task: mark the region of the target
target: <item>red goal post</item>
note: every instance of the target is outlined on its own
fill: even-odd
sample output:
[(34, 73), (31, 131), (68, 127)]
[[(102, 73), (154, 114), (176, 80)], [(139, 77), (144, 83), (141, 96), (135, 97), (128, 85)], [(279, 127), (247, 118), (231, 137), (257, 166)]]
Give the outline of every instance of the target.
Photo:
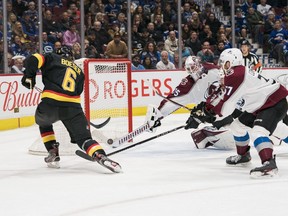
[(105, 139), (115, 139), (127, 134), (133, 130), (132, 111), (132, 102), (131, 71), (131, 62), (127, 59), (85, 59), (83, 62), (83, 70), (85, 74), (85, 81), (83, 97), (84, 106), (83, 108), (88, 121), (98, 124), (104, 121), (109, 117), (111, 117), (110, 121), (107, 125), (100, 129), (97, 129), (97, 133), (95, 139), (103, 142), (108, 141)]

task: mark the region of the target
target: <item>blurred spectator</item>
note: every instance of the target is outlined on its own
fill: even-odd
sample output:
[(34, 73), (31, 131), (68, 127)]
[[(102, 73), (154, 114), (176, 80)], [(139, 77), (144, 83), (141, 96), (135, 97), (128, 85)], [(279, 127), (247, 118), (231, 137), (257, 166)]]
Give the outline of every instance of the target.
[(218, 40), (216, 41), (223, 41), (224, 43), (224, 49), (232, 48), (232, 44), (230, 42), (227, 38), (225, 34), (223, 33), (222, 32), (219, 36)]
[(76, 24), (71, 24), (70, 27), (70, 29), (64, 32), (63, 37), (62, 45), (66, 45), (67, 46), (72, 47), (73, 44), (77, 42), (80, 43), (80, 36), (76, 29)]
[(156, 68), (159, 70), (167, 70), (176, 69), (174, 64), (173, 63), (169, 61), (168, 56), (168, 52), (165, 50), (164, 49), (161, 53), (161, 60), (156, 64)]
[(166, 3), (165, 8), (163, 12), (163, 22), (165, 23), (169, 23), (174, 21), (175, 20), (175, 16), (177, 15), (175, 11), (175, 8), (172, 8), (171, 5), (172, 4)]
[(258, 11), (253, 8), (254, 7), (250, 7), (249, 6), (247, 15), (246, 17), (247, 23), (252, 34), (253, 41), (262, 45), (263, 40), (264, 24), (264, 18), (262, 14)]
[[(97, 51), (95, 47), (92, 44), (91, 46), (89, 40), (85, 39), (84, 41), (85, 45), (85, 57), (88, 58), (99, 58), (103, 57), (101, 56), (100, 55)], [(104, 58), (104, 55), (103, 56)]]
[(209, 15), (209, 16), (205, 23), (205, 27), (207, 25), (209, 26), (211, 31), (212, 31), (212, 35), (215, 37), (221, 25), (220, 21), (216, 18), (214, 13), (211, 12)]
[(8, 1), (7, 2), (6, 4), (7, 14), (9, 17), (10, 13), (15, 13), (14, 9), (13, 11), (12, 3)]
[(245, 1), (241, 6), (242, 12), (243, 10), (244, 15), (247, 15), (248, 11), (248, 8), (251, 7), (255, 9), (253, 10), (257, 10), (257, 4), (252, 2), (254, 1), (252, 0), (245, 0)]
[(159, 60), (160, 62), (160, 57), (158, 56), (157, 49), (154, 43), (152, 42), (148, 42), (145, 47), (142, 53), (141, 54), (141, 62), (145, 67), (144, 62), (144, 58), (145, 60), (146, 56), (149, 56), (151, 61), (151, 65), (156, 68), (156, 65)]
[(197, 54), (201, 49), (201, 42), (198, 38), (198, 36), (197, 32), (193, 31), (191, 31), (189, 40), (186, 40), (185, 42), (185, 46), (187, 46), (191, 48), (194, 54), (195, 53)]
[[(178, 38), (178, 32), (176, 27), (174, 23), (164, 23), (162, 28), (162, 25), (161, 24), (163, 35), (163, 39), (164, 41), (167, 40), (168, 36), (169, 38), (170, 31), (174, 31), (176, 35), (176, 38)], [(163, 33), (163, 29), (166, 28), (167, 25), (167, 31), (166, 29)]]
[(17, 16), (22, 17), (24, 11), (28, 10), (28, 6), (27, 1), (23, 0), (14, 0), (13, 2), (12, 0), (12, 5), (15, 12), (16, 15), (17, 13)]
[(204, 25), (205, 23), (205, 21), (208, 20), (210, 13), (212, 13), (212, 9), (210, 8), (212, 8), (211, 4), (207, 3), (206, 3), (204, 7), (204, 11), (203, 9), (201, 13), (200, 12), (200, 17), (201, 23), (202, 21)]
[(243, 14), (241, 8), (237, 8), (236, 10), (235, 21), (235, 32), (237, 37), (242, 38), (247, 38), (247, 23), (245, 15)]
[[(11, 73), (11, 68), (13, 64), (13, 60), (12, 59), (13, 55), (12, 54), (8, 52), (7, 55), (7, 61), (8, 67), (8, 71), (4, 70), (4, 55), (0, 60), (0, 74), (4, 74)], [(3, 53), (3, 46), (1, 43), (0, 46), (1, 51), (0, 53)]]
[(270, 33), (270, 37), (269, 41), (271, 45), (272, 43), (272, 57), (281, 65), (283, 65), (284, 64), (283, 47), (285, 43), (288, 38), (288, 35), (287, 30), (282, 28), (281, 24), (281, 20), (276, 20), (274, 26), (274, 30)]
[(196, 12), (199, 13), (201, 12), (201, 9), (199, 5), (194, 1), (196, 0), (189, 0), (187, 1), (187, 0), (185, 1), (191, 3), (190, 4), (191, 10)]
[(51, 8), (49, 9), (53, 9), (55, 7), (59, 7), (57, 8), (62, 7), (63, 7), (63, 3), (62, 0), (45, 0), (43, 1), (42, 1), (46, 7)]
[(170, 31), (169, 33), (169, 37), (166, 39), (164, 43), (165, 43), (165, 50), (171, 54), (172, 55), (174, 55), (174, 53), (178, 48), (178, 38), (177, 40), (175, 31)]
[(218, 60), (220, 56), (223, 51), (224, 49), (225, 51), (225, 45), (224, 41), (219, 40), (217, 44), (216, 49), (214, 51), (214, 57), (215, 61), (216, 59)]
[(88, 29), (87, 36), (88, 34), (88, 39), (90, 42), (90, 44), (94, 46), (99, 54), (104, 54), (105, 50), (103, 49), (112, 39), (112, 38), (108, 33), (102, 26), (102, 23), (99, 21), (95, 21), (92, 28), (90, 29)]
[(199, 38), (202, 44), (205, 41), (209, 41), (210, 46), (211, 45), (215, 45), (217, 41), (216, 36), (216, 34), (214, 37), (209, 25), (205, 25), (203, 29), (204, 30), (199, 33)]
[(59, 31), (63, 33), (64, 32), (68, 30), (69, 30), (70, 26), (70, 18), (68, 12), (66, 12), (66, 11), (62, 13), (61, 18), (58, 22), (57, 20), (58, 24)]
[(150, 55), (149, 57), (148, 55), (144, 57), (142, 65), (146, 68), (144, 69), (156, 69), (156, 65), (153, 64)]
[(151, 14), (150, 19), (147, 20), (147, 22), (152, 21), (150, 22), (155, 22), (161, 24), (163, 24), (164, 20), (163, 17), (162, 8), (158, 6), (153, 10), (155, 11)]
[[(164, 49), (165, 51), (164, 47), (165, 45), (163, 41), (160, 41), (158, 42), (156, 48), (157, 46), (157, 55), (159, 56), (156, 58), (160, 60), (161, 58), (161, 53)], [(169, 61), (172, 61), (170, 62), (174, 63), (174, 56), (170, 54), (171, 53), (168, 53), (168, 57)], [(175, 53), (177, 53), (176, 51), (174, 54), (175, 56)]]
[(138, 5), (135, 9), (135, 10), (132, 15), (133, 20), (135, 17), (136, 16), (138, 15), (140, 18), (140, 19), (144, 26), (147, 26), (147, 23), (150, 22), (151, 22), (150, 13), (145, 12), (142, 6), (140, 5)]
[(105, 18), (105, 14), (100, 12), (99, 11), (96, 15), (94, 23), (97, 21), (98, 21), (100, 22), (103, 29), (107, 29), (109, 24), (109, 23), (108, 19)]
[(114, 35), (114, 36), (113, 40), (108, 43), (107, 48), (105, 53), (108, 58), (126, 58), (128, 54), (128, 48), (125, 42), (123, 41), (121, 41), (121, 36), (119, 32), (116, 32)]
[(240, 42), (240, 48), (242, 52), (243, 57), (244, 65), (250, 69), (256, 71), (257, 73), (261, 73), (262, 71), (262, 65), (257, 55), (251, 52), (250, 53), (251, 45), (248, 40), (245, 39)]
[(52, 44), (49, 40), (48, 42), (48, 36), (46, 32), (44, 32), (42, 33), (43, 45), (43, 52), (46, 53), (50, 53), (54, 51), (54, 47), (53, 42)]
[(143, 32), (141, 31), (146, 28), (146, 25), (142, 20), (139, 14), (135, 14), (133, 17), (132, 21), (132, 25), (136, 25), (138, 29), (139, 32)]
[(34, 1), (29, 1), (28, 6), (28, 10), (27, 10), (23, 13), (27, 13), (30, 17), (31, 21), (34, 22), (35, 26), (38, 21), (38, 11), (36, 7), (36, 5)]
[(151, 22), (147, 24), (147, 29), (151, 37), (156, 43), (162, 41), (163, 41), (163, 32), (162, 25), (158, 26), (157, 25), (156, 29), (154, 23)]
[(12, 42), (11, 47), (11, 51), (13, 55), (14, 56), (19, 55), (27, 57), (28, 53), (26, 52), (26, 48), (25, 44), (21, 42), (21, 38), (17, 35), (15, 35)]
[(71, 3), (69, 6), (69, 10), (71, 11), (71, 15), (72, 23), (77, 25), (80, 24), (80, 18), (81, 16), (80, 11), (75, 3)]
[(265, 20), (264, 27), (263, 45), (263, 51), (264, 53), (268, 53), (271, 52), (271, 44), (269, 44), (270, 33), (274, 30), (274, 26), (276, 19), (275, 20), (275, 15), (271, 10), (270, 12), (269, 10), (267, 19)]
[(74, 43), (72, 47), (72, 51), (74, 59), (80, 59), (81, 57), (81, 47), (80, 43), (76, 42), (77, 43)]
[(132, 65), (131, 63), (132, 70), (145, 70), (145, 67), (141, 64), (140, 57), (139, 55), (136, 55), (132, 57)]
[(117, 17), (117, 20), (116, 20), (112, 23), (115, 24), (118, 26), (120, 34), (123, 35), (126, 31), (127, 33), (127, 22), (125, 18), (126, 18), (125, 15), (126, 14), (120, 13), (119, 13)]
[(105, 12), (104, 9), (105, 5), (102, 2), (102, 0), (93, 0), (89, 8), (89, 10), (91, 13), (91, 14), (95, 16), (98, 12), (104, 13)]
[(59, 26), (58, 22), (52, 19), (52, 12), (50, 10), (46, 10), (44, 14), (43, 23), (43, 31), (47, 33), (48, 37), (48, 40), (54, 42), (62, 38), (62, 34), (60, 29)]
[[(179, 62), (180, 58), (179, 60), (179, 54), (177, 53), (174, 54), (173, 63), (176, 69), (179, 69)], [(183, 60), (182, 61), (181, 65), (180, 63), (180, 68), (182, 69), (184, 65)]]
[(146, 28), (144, 29), (143, 30), (141, 34), (142, 39), (145, 43), (146, 45), (148, 42), (152, 42), (150, 41), (154, 42), (154, 41), (148, 30)]
[(106, 4), (104, 10), (109, 20), (109, 23), (111, 23), (117, 19), (117, 14), (120, 13), (121, 9), (121, 6), (115, 3), (115, 0), (108, 0), (109, 2), (110, 3)]
[(188, 24), (184, 24), (182, 28), (182, 39), (185, 41), (190, 38), (190, 26)]
[[(187, 46), (186, 47), (184, 43), (182, 39), (181, 41), (180, 39), (179, 46), (181, 50), (182, 56), (182, 61), (185, 61), (188, 56), (194, 55), (194, 54), (191, 48)], [(174, 54), (175, 56), (175, 53), (179, 53), (178, 48), (177, 50)]]
[(202, 48), (197, 54), (197, 58), (198, 56), (201, 60), (201, 62), (208, 62), (213, 63), (214, 61), (214, 54), (210, 47), (210, 45), (209, 41), (204, 41), (202, 44)]
[(258, 11), (265, 17), (267, 16), (269, 11), (270, 11), (271, 7), (271, 5), (267, 4), (266, 5), (267, 0), (260, 0), (260, 4), (257, 5), (257, 11)]
[(197, 12), (193, 12), (192, 15), (192, 19), (189, 25), (191, 26), (191, 30), (194, 31), (196, 31), (198, 34), (203, 28), (203, 23), (201, 21)]
[[(132, 25), (132, 31), (131, 35), (132, 45), (132, 49), (133, 51), (137, 51), (137, 52), (141, 50), (143, 50), (143, 47), (144, 49), (146, 43), (145, 42), (142, 38), (141, 34), (138, 31), (138, 29), (136, 25)], [(153, 26), (154, 28), (154, 25)]]
[(24, 63), (25, 57), (20, 55), (21, 56), (16, 56), (12, 57), (12, 59), (14, 63), (14, 64), (11, 69), (11, 73), (22, 74), (23, 74), (24, 70), (25, 70)]
[(36, 38), (38, 34), (38, 32), (34, 22), (32, 21), (28, 12), (29, 11), (25, 11), (23, 14), (23, 18), (21, 20), (22, 27), (24, 34), (26, 34), (28, 37), (30, 41), (36, 41)]
[(181, 15), (182, 24), (190, 24), (190, 23), (192, 19), (192, 14), (191, 7), (190, 3), (186, 2), (187, 3), (184, 3), (183, 7), (183, 11)]
[[(10, 13), (8, 17), (7, 30), (7, 38), (8, 42), (10, 42), (12, 38), (12, 35), (13, 27), (15, 24), (17, 20), (17, 16), (13, 13)], [(0, 20), (1, 24), (3, 23)]]

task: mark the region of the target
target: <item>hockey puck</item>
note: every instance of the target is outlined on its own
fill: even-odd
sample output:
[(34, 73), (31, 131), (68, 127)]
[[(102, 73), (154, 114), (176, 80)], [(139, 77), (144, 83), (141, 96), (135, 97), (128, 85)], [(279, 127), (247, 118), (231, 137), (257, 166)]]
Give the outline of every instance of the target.
[(107, 142), (109, 145), (113, 144), (113, 139), (108, 139)]

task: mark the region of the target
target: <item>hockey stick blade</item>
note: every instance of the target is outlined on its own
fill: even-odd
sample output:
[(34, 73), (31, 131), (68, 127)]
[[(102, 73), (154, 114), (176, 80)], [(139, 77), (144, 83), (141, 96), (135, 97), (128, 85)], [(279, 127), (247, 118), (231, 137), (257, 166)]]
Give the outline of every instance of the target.
[(95, 162), (95, 159), (84, 152), (80, 150), (76, 150), (75, 153), (77, 155), (82, 158), (90, 161)]
[(185, 127), (187, 125), (181, 125), (183, 126), (179, 126), (170, 130), (166, 131), (154, 136), (149, 138), (136, 143), (128, 146), (124, 148), (118, 150), (107, 154), (107, 156), (110, 156), (126, 150), (134, 147), (145, 143), (160, 137), (176, 131)]
[(103, 123), (99, 124), (95, 124), (91, 122), (90, 123), (91, 126), (97, 129), (99, 129), (103, 127), (110, 121), (111, 117), (108, 117)]

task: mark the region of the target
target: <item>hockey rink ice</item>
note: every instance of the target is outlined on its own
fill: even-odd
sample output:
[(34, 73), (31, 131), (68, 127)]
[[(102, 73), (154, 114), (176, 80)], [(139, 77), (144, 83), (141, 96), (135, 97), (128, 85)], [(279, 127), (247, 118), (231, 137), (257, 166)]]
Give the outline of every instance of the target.
[[(76, 156), (61, 156), (61, 169), (48, 169), (42, 157), (28, 154), (28, 148), (39, 134), (37, 126), (30, 127), (0, 132), (0, 216), (7, 216), (163, 216), (220, 216), (267, 215), (282, 216), (287, 215), (288, 190), (288, 145), (275, 146), (274, 151), (277, 155), (277, 163), (279, 170), (279, 176), (274, 178), (250, 179), (249, 170), (260, 165), (260, 161), (254, 148), (251, 149), (252, 159), (251, 165), (247, 167), (230, 167), (225, 164), (226, 157), (236, 154), (234, 150), (196, 149), (190, 135), (191, 131), (182, 129), (162, 137), (114, 155), (110, 157), (120, 163), (124, 172), (120, 174), (115, 174), (95, 163), (90, 162)], [(189, 114), (170, 115), (162, 121), (162, 125), (154, 135), (146, 132), (135, 139), (136, 142), (162, 132), (184, 124)], [(142, 116), (137, 118), (134, 124), (135, 128), (143, 123), (146, 118)], [(114, 150), (103, 145), (107, 153)]]

